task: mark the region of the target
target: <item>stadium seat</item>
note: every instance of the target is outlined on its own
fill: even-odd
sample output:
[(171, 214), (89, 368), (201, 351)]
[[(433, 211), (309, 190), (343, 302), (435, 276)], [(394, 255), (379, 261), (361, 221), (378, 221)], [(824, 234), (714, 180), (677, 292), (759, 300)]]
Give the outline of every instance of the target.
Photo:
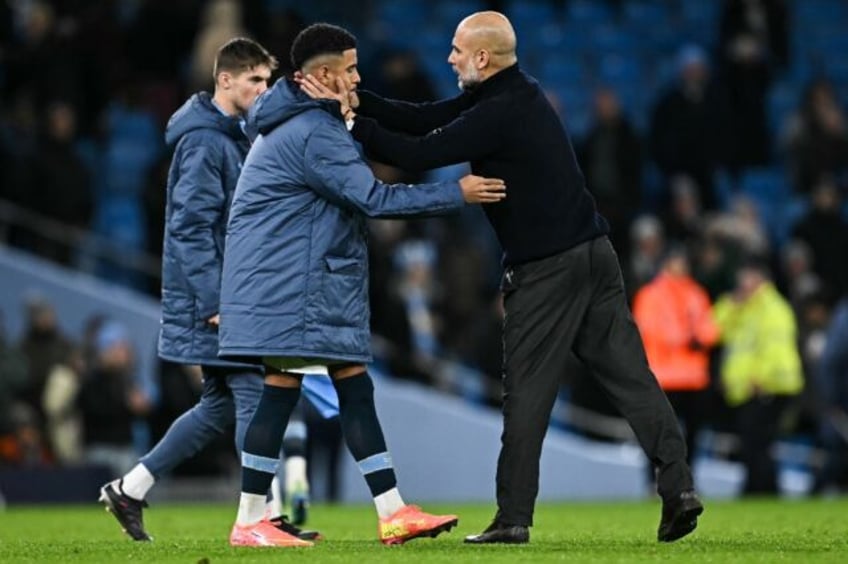
[(410, 0), (401, 0), (392, 2), (383, 2), (378, 4), (377, 15), (377, 20), (383, 22), (388, 25), (407, 30), (418, 28), (422, 22), (426, 21), (428, 14), (425, 3), (417, 2)]
[(792, 5), (792, 18), (799, 26), (811, 28), (821, 25), (826, 25), (830, 22), (840, 21), (845, 22), (848, 17), (848, 7), (844, 1), (840, 0), (796, 0)]
[(767, 105), (767, 119), (769, 124), (769, 128), (773, 136), (779, 136), (783, 131), (787, 120), (798, 107), (800, 102), (800, 91), (799, 84), (793, 80), (786, 80), (774, 84), (768, 94)]
[(717, 29), (719, 21), (721, 7), (722, 3), (717, 1), (691, 0), (682, 0), (680, 7), (680, 15), (683, 22), (689, 24), (695, 24), (707, 28)]
[(459, 22), (470, 14), (488, 9), (486, 3), (478, 0), (459, 0), (457, 1), (442, 1), (435, 4), (433, 13), (434, 19), (438, 23), (449, 27), (453, 30)]
[(639, 0), (633, 1), (625, 2), (622, 8), (622, 13), (625, 24), (631, 26), (635, 29), (648, 29), (654, 26), (663, 26), (667, 24), (670, 18), (669, 5), (664, 2)]
[(785, 171), (779, 167), (752, 169), (743, 173), (740, 179), (739, 186), (741, 193), (751, 198), (756, 205), (759, 217), (771, 240), (774, 244), (779, 246), (787, 240), (790, 232), (791, 224), (787, 224), (787, 219), (798, 212), (798, 206), (794, 205), (789, 182)]
[(543, 59), (540, 72), (540, 80), (545, 84), (553, 84), (557, 83), (562, 84), (574, 85), (582, 82), (586, 76), (586, 70), (581, 60), (575, 57), (561, 56), (555, 57), (547, 57)]
[(528, 32), (535, 27), (540, 26), (548, 22), (559, 20), (559, 15), (551, 2), (541, 2), (534, 0), (514, 0), (507, 5), (505, 12), (519, 32), (519, 36), (522, 35), (521, 31)]
[(785, 171), (778, 167), (764, 167), (751, 169), (743, 173), (740, 179), (739, 187), (742, 193), (747, 195), (757, 200), (767, 200), (775, 202), (789, 199), (790, 193), (790, 188), (787, 180)]
[(827, 77), (835, 83), (842, 85), (848, 84), (848, 59), (845, 58), (848, 53), (848, 49), (846, 49), (838, 59), (830, 59), (826, 61), (824, 66)]
[(599, 2), (592, 0), (570, 0), (567, 5), (566, 13), (568, 22), (582, 26), (592, 26), (602, 24), (612, 23), (614, 19), (608, 4), (604, 2)]
[(590, 34), (591, 35), (594, 49), (599, 53), (620, 53), (622, 54), (633, 53), (639, 50), (641, 43), (631, 32), (618, 26), (610, 25), (601, 25), (593, 28)]
[(620, 54), (608, 54), (603, 56), (600, 61), (598, 75), (601, 80), (609, 83), (620, 84), (624, 83), (635, 84), (641, 81), (644, 77), (640, 61), (637, 58)]

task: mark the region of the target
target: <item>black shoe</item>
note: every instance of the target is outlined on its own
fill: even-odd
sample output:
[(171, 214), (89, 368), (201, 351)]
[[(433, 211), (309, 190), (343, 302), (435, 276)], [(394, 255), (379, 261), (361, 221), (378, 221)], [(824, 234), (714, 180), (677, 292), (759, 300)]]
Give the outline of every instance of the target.
[(480, 534), (475, 535), (465, 536), (464, 543), (477, 544), (501, 543), (512, 544), (523, 544), (529, 542), (529, 531), (528, 527), (519, 525), (512, 525), (501, 523), (496, 520)]
[(144, 528), (142, 511), (148, 506), (144, 500), (136, 500), (124, 494), (121, 490), (121, 480), (116, 480), (101, 487), (99, 501), (104, 504), (107, 510), (112, 513), (122, 527), (124, 532), (136, 541), (153, 541), (152, 537), (147, 534)]
[(271, 519), (270, 521), (275, 527), (291, 535), (307, 541), (320, 540), (322, 537), (318, 531), (307, 530), (303, 530), (289, 522), (286, 515), (284, 515)]
[(668, 501), (663, 502), (662, 516), (658, 531), (658, 542), (670, 542), (680, 539), (693, 531), (697, 526), (697, 517), (703, 513), (704, 508), (697, 494), (692, 489), (681, 493), (677, 496)]

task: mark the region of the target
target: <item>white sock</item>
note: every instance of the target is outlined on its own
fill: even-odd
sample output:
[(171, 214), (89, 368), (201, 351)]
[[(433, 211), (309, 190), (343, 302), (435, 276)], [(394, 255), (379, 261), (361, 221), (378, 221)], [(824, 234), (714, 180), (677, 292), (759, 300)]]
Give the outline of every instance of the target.
[(278, 517), (283, 515), (284, 511), (282, 502), (283, 498), (279, 480), (277, 476), (275, 475), (272, 481), (270, 492), (270, 499), (266, 499), (266, 508), (269, 519)]
[(400, 495), (399, 490), (395, 487), (373, 498), (379, 518), (387, 518), (406, 505)]
[(263, 520), (265, 516), (266, 495), (252, 494), (241, 492), (240, 497), (239, 506), (237, 516), (236, 524), (242, 526), (253, 525)]
[(296, 493), (308, 493), (309, 488), (306, 470), (306, 461), (304, 457), (300, 456), (286, 457), (285, 464), (285, 491), (289, 502), (291, 502), (291, 496)]
[(124, 494), (136, 500), (143, 500), (148, 492), (155, 483), (155, 478), (143, 464), (139, 463), (134, 467), (122, 478), (121, 489)]

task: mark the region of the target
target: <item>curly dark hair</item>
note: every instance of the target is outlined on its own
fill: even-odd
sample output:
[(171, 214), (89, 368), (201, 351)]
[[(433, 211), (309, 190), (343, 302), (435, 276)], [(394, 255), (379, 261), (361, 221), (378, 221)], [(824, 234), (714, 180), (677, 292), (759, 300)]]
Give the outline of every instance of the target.
[(341, 55), (343, 51), (356, 48), (356, 38), (349, 32), (341, 27), (326, 23), (317, 23), (309, 26), (301, 31), (294, 40), (291, 50), (291, 62), (294, 69), (299, 70), (311, 59), (319, 55), (328, 54)]

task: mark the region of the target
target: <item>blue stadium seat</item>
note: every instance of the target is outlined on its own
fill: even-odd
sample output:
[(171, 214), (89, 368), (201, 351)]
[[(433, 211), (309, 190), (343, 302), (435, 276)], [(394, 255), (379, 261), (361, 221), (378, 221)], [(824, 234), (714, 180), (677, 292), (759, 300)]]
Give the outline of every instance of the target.
[(667, 24), (670, 18), (669, 7), (668, 3), (659, 1), (632, 0), (627, 2), (623, 5), (622, 12), (624, 23), (637, 29), (648, 29), (655, 26), (663, 26)]
[(791, 193), (790, 186), (785, 171), (780, 168), (770, 167), (765, 167), (761, 168), (753, 168), (743, 173), (740, 179), (739, 187), (742, 193), (758, 201), (764, 200), (776, 204), (784, 201), (788, 201)]
[(448, 51), (441, 52), (436, 50), (426, 52), (419, 52), (422, 66), (433, 80), (438, 83), (444, 81), (456, 84), (457, 78), (450, 65), (447, 63)]
[(700, 45), (708, 50), (717, 44), (719, 39), (719, 31), (716, 26), (708, 25), (704, 25), (696, 22), (692, 22), (678, 27), (678, 37), (681, 43), (694, 43)]
[(744, 172), (739, 181), (739, 190), (741, 194), (751, 199), (756, 206), (758, 215), (762, 224), (772, 241), (776, 242), (785, 237), (786, 233), (784, 228), (781, 224), (783, 220), (783, 208), (790, 201), (791, 195), (789, 185), (784, 171), (779, 168), (755, 168)]
[(601, 25), (593, 28), (590, 33), (595, 51), (601, 53), (633, 53), (639, 50), (642, 43), (635, 35), (628, 30), (624, 29), (619, 26), (609, 25)]
[(736, 185), (733, 178), (725, 168), (720, 168), (716, 170), (713, 178), (714, 182), (714, 188), (713, 190), (719, 209), (726, 210), (729, 208), (733, 196), (736, 192)]
[(426, 7), (426, 3), (418, 2), (411, 0), (400, 0), (389, 2), (382, 2), (378, 4), (377, 12), (376, 16), (378, 21), (384, 22), (385, 24), (406, 30), (418, 28), (428, 17), (428, 12)]
[(412, 40), (416, 50), (424, 56), (429, 56), (435, 58), (442, 55), (446, 61), (450, 53), (453, 30), (449, 31), (441, 26), (431, 26), (415, 34), (407, 34)]
[(848, 7), (843, 0), (796, 0), (792, 5), (793, 8), (791, 17), (799, 26), (808, 28), (826, 24), (837, 21), (846, 21), (848, 18)]
[(717, 28), (719, 22), (721, 6), (722, 2), (711, 0), (682, 0), (680, 7), (680, 16), (684, 23), (695, 23), (704, 27)]
[(582, 26), (592, 26), (602, 24), (612, 23), (614, 19), (612, 12), (606, 2), (599, 2), (592, 0), (570, 0), (567, 5), (567, 20), (571, 23), (578, 24)]
[(599, 64), (599, 70), (598, 75), (601, 80), (611, 83), (620, 83), (624, 82), (636, 84), (644, 78), (642, 67), (640, 61), (636, 57), (619, 54), (608, 54), (601, 57)]
[(651, 53), (657, 57), (666, 55), (675, 50), (682, 44), (687, 41), (678, 24), (673, 25), (659, 26), (638, 30), (637, 36), (642, 43), (642, 50)]
[(442, 1), (435, 4), (433, 14), (436, 21), (449, 27), (453, 30), (461, 20), (473, 13), (487, 9), (486, 3), (480, 0), (460, 0), (456, 1)]
[(586, 76), (586, 68), (579, 58), (564, 56), (550, 56), (543, 59), (539, 77), (543, 84), (565, 84), (574, 85), (578, 83), (582, 83)]
[(814, 35), (808, 36), (807, 41), (809, 50), (813, 50), (825, 60), (834, 60), (843, 59), (848, 51), (848, 35), (845, 30), (844, 26), (835, 27), (830, 26), (817, 28)]
[(506, 8), (506, 14), (517, 29), (518, 36), (532, 32), (533, 28), (544, 24), (559, 19), (559, 15), (551, 2), (542, 2), (535, 0), (513, 0)]
[(784, 202), (780, 209), (779, 220), (775, 228), (775, 238), (778, 244), (781, 245), (789, 241), (792, 229), (809, 210), (810, 206), (810, 202), (808, 198), (800, 196), (793, 196)]
[(554, 21), (543, 25), (537, 29), (535, 33), (519, 35), (518, 40), (518, 50), (520, 59), (527, 55), (543, 58), (550, 56), (556, 56), (565, 48), (564, 44), (565, 33), (563, 27)]
[(525, 41), (530, 38), (536, 36), (540, 42), (554, 48), (556, 47), (562, 50), (565, 54), (572, 55), (582, 55), (591, 53), (593, 49), (593, 40), (590, 34), (585, 29), (578, 25), (570, 24), (563, 25), (553, 24), (548, 24), (542, 28), (540, 33), (525, 36)]
[(591, 127), (593, 120), (592, 112), (581, 110), (570, 111), (566, 110), (562, 112), (562, 120), (570, 137), (575, 145), (578, 145), (584, 141)]
[(848, 107), (848, 84), (840, 84), (836, 85), (837, 95), (840, 102), (843, 107)]
[(825, 62), (825, 70), (827, 77), (835, 83), (842, 85), (848, 84), (848, 58), (848, 50), (846, 50), (839, 59), (830, 59)]
[(560, 106), (561, 117), (573, 139), (581, 140), (588, 131), (592, 121), (591, 90), (584, 85), (576, 86), (572, 84), (548, 84), (548, 89), (555, 95)]
[(788, 117), (796, 110), (800, 103), (800, 87), (798, 83), (794, 81), (782, 81), (773, 85), (768, 95), (767, 104), (767, 117), (770, 130), (775, 137), (782, 132)]

